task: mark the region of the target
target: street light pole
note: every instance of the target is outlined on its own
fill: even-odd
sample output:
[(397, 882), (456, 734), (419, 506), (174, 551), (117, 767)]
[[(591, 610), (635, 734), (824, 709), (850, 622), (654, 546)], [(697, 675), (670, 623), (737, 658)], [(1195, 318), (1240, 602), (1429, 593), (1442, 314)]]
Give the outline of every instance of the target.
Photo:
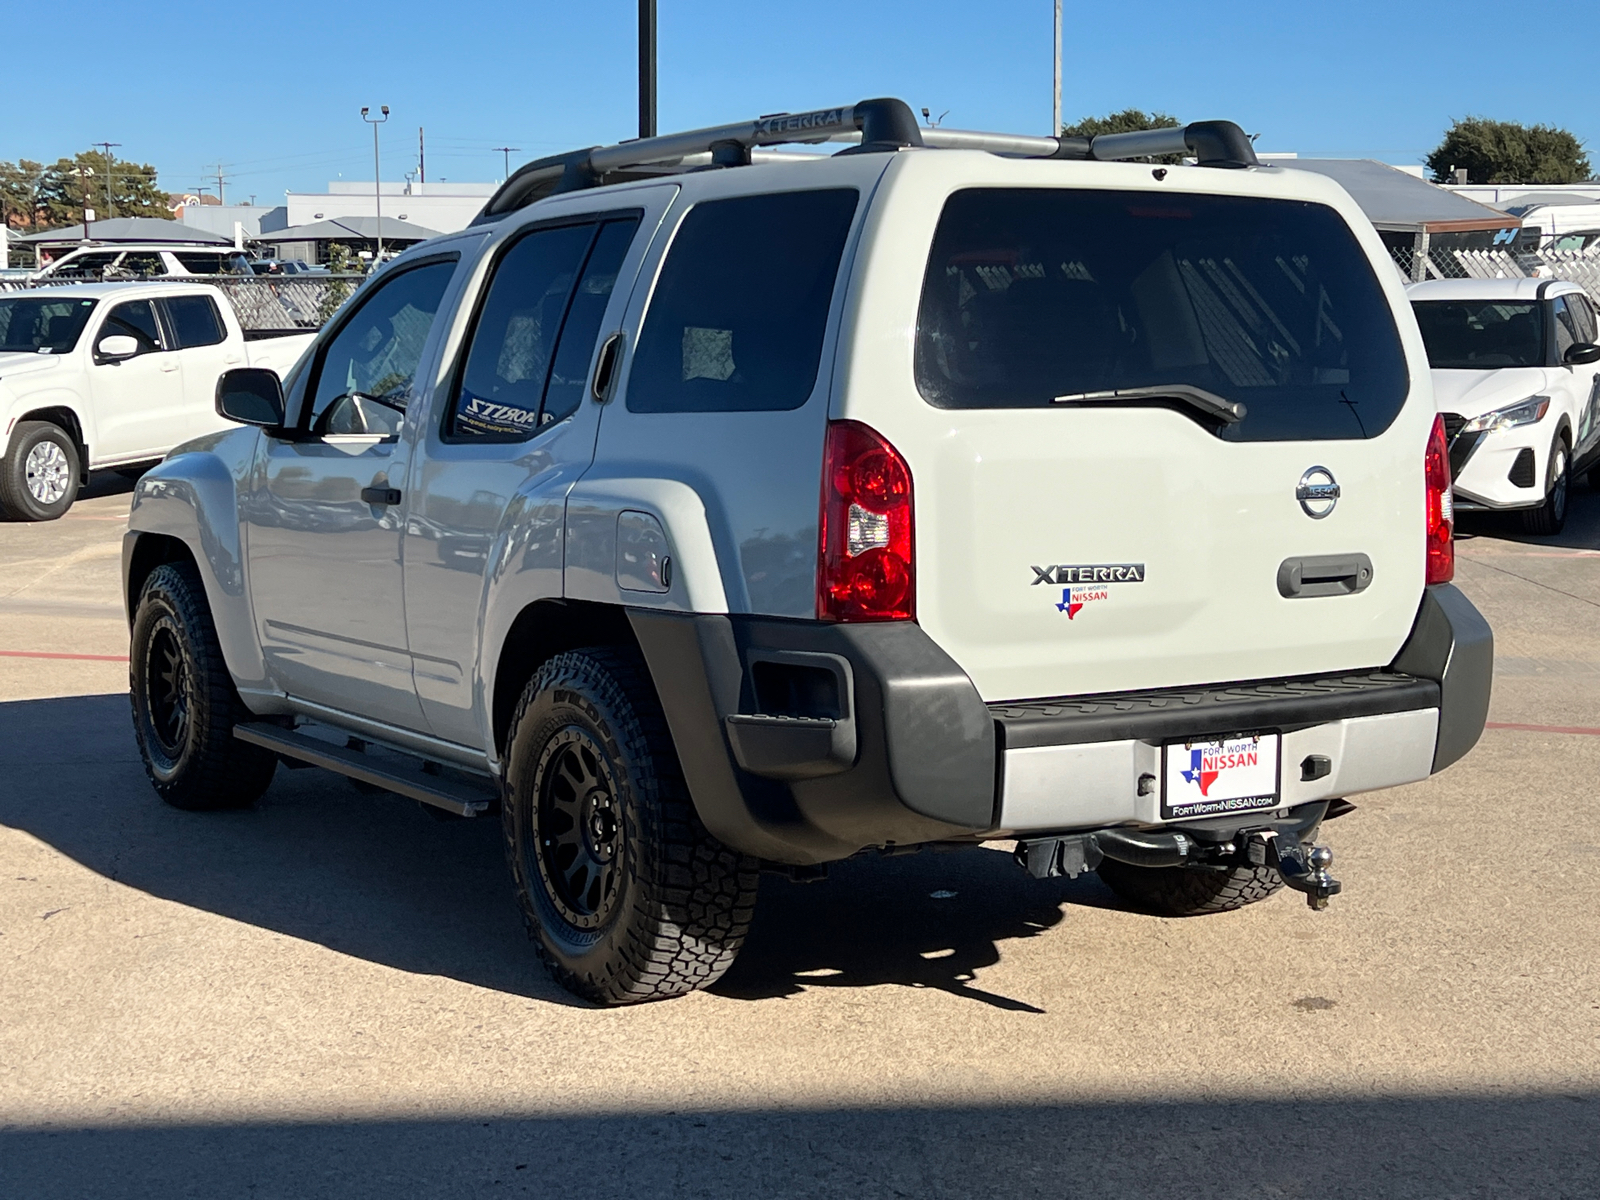
[(1054, 0), (1054, 38), (1053, 59), (1054, 63), (1053, 84), (1053, 102), (1051, 136), (1060, 136), (1062, 128), (1062, 7), (1061, 0)]
[(374, 138), (375, 208), (377, 226), (376, 231), (376, 251), (373, 262), (374, 269), (381, 262), (382, 248), (381, 215), (381, 171), (379, 155), (379, 137), (378, 126), (388, 121), (390, 109), (387, 105), (380, 106), (381, 118), (373, 118), (369, 116), (370, 109), (364, 106), (361, 111), (363, 120), (372, 125)]
[(638, 39), (639, 65), (639, 136), (644, 139), (657, 135), (657, 0), (639, 0)]

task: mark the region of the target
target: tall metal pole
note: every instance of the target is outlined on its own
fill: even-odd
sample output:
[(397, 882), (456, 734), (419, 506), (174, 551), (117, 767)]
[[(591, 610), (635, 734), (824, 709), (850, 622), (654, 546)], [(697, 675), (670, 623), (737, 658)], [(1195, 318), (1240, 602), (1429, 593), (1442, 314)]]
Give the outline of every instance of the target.
[(418, 172), (418, 183), (425, 183), (425, 151), (424, 128), (419, 125)]
[(370, 118), (368, 107), (362, 107), (361, 112), (363, 120), (372, 125), (374, 138), (375, 213), (376, 217), (376, 250), (373, 262), (374, 269), (381, 263), (382, 249), (381, 210), (381, 171), (379, 153), (379, 137), (378, 126), (387, 121), (390, 109), (386, 104), (379, 107), (382, 116), (378, 118)]
[(106, 194), (107, 216), (111, 217), (115, 215), (112, 197), (112, 185), (111, 176), (112, 160), (111, 149), (120, 147), (120, 143), (101, 142), (93, 144), (102, 148), (104, 152), (104, 162), (106, 174)]
[(657, 0), (639, 0), (638, 36), (639, 64), (639, 137), (644, 138), (654, 137), (657, 133)]
[(1054, 28), (1053, 51), (1054, 70), (1053, 75), (1053, 100), (1051, 136), (1059, 136), (1062, 128), (1062, 7), (1061, 0), (1054, 0)]
[(504, 146), (493, 148), (496, 151), (502, 152), (504, 156), (504, 170), (503, 179), (509, 179), (509, 153), (514, 152), (520, 152), (520, 148)]

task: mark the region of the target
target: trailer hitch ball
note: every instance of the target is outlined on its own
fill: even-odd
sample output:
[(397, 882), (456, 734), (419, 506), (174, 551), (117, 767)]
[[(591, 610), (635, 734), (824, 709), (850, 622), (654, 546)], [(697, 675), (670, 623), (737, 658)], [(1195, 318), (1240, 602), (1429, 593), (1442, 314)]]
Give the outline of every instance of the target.
[(1304, 846), (1294, 835), (1268, 829), (1252, 840), (1250, 860), (1276, 869), (1286, 885), (1305, 894), (1309, 908), (1320, 911), (1326, 909), (1330, 898), (1342, 891), (1342, 886), (1329, 872), (1334, 857), (1331, 849), (1321, 845)]

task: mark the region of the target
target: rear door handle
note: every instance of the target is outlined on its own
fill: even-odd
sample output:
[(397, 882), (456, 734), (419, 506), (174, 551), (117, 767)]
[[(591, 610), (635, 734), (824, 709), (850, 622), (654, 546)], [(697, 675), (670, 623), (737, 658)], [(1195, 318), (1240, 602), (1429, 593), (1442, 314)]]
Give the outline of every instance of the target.
[(1372, 582), (1374, 571), (1370, 558), (1361, 552), (1341, 555), (1308, 556), (1285, 559), (1277, 571), (1277, 588), (1284, 598), (1304, 598), (1353, 594), (1364, 590)]
[(393, 488), (372, 486), (363, 488), (360, 493), (360, 499), (369, 504), (379, 506), (392, 506), (400, 504), (402, 497), (401, 490)]

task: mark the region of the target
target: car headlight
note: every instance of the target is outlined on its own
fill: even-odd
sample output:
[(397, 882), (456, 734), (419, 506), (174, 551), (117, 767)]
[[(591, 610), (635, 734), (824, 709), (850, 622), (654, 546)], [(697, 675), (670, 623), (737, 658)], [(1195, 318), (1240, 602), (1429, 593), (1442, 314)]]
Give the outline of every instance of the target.
[(1547, 396), (1535, 396), (1516, 404), (1486, 413), (1470, 421), (1463, 427), (1462, 432), (1492, 432), (1535, 423), (1542, 419), (1550, 406), (1551, 398)]

